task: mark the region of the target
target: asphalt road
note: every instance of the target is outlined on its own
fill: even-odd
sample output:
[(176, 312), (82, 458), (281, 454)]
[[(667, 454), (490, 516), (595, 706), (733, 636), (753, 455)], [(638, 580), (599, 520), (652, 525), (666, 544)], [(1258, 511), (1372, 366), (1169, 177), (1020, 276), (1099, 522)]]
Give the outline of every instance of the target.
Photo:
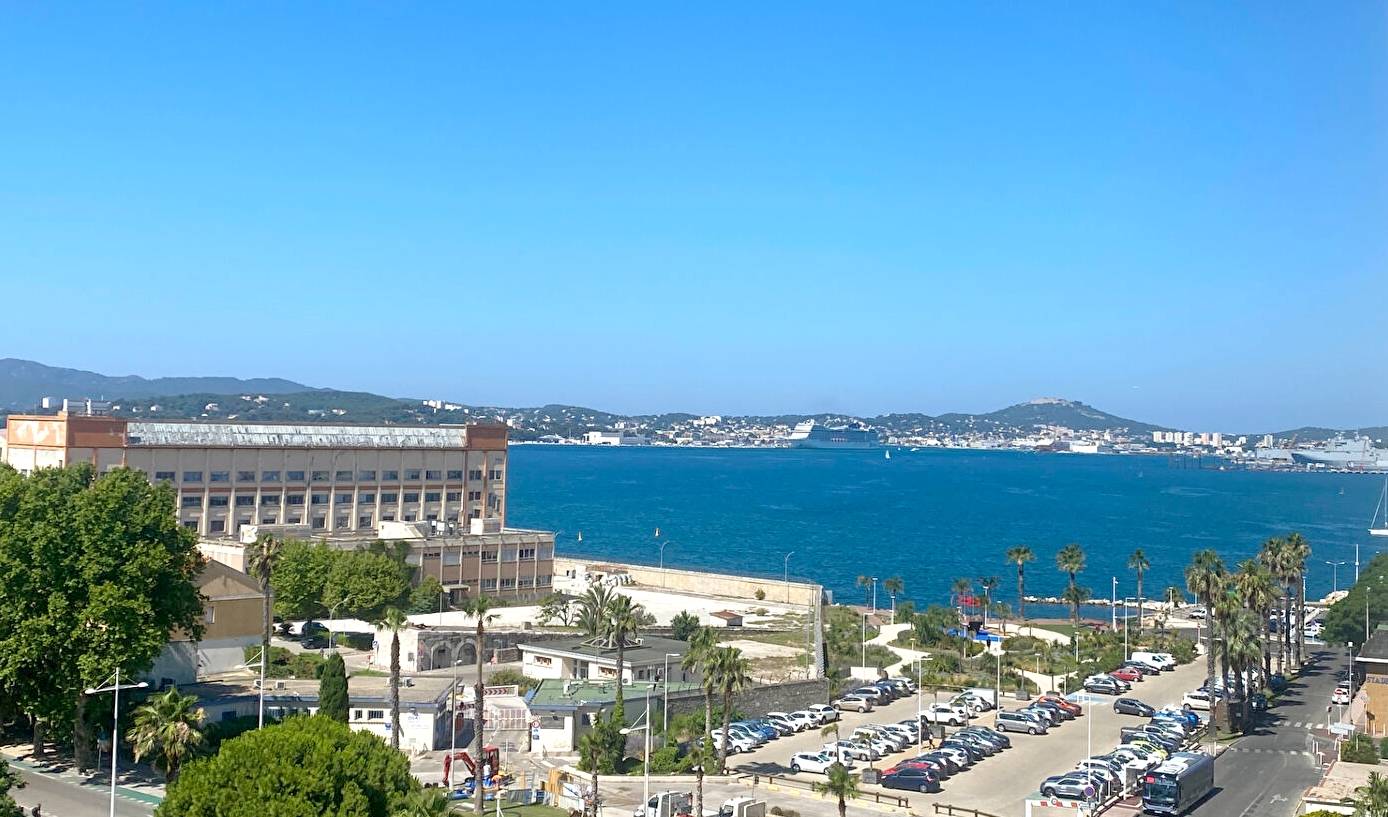
[[(27, 810), (40, 804), (43, 817), (96, 817), (109, 814), (110, 804), (109, 788), (100, 782), (80, 783), (38, 774), (11, 765), (11, 769), (19, 773), (26, 787), (10, 792), (16, 802)], [(153, 807), (145, 803), (118, 796), (116, 803), (116, 814), (120, 817), (148, 817), (153, 814)]]

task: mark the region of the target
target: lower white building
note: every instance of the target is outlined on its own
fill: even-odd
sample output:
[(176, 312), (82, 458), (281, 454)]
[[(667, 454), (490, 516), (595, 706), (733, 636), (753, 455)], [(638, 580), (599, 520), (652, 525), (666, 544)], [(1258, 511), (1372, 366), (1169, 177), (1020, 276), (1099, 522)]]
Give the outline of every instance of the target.
[[(617, 679), (617, 648), (590, 644), (584, 637), (561, 640), (520, 644), (522, 671), (527, 676), (540, 679), (605, 681)], [(622, 683), (663, 680), (667, 671), (672, 682), (690, 682), (698, 680), (698, 674), (680, 667), (689, 645), (684, 641), (657, 637), (645, 637), (625, 646), (623, 654)]]

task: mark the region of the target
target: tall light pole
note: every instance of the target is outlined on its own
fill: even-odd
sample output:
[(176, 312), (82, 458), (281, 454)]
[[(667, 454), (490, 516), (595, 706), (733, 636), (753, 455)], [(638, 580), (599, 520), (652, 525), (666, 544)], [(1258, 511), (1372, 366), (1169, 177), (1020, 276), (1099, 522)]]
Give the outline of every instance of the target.
[(790, 603), (790, 590), (788, 578), (788, 564), (789, 560), (794, 553), (794, 550), (785, 554), (783, 566), (783, 582), (785, 587), (786, 597), (786, 602)]
[(142, 681), (135, 684), (121, 685), (120, 680), (120, 669), (117, 667), (112, 679), (108, 677), (108, 683), (101, 686), (86, 689), (85, 694), (91, 695), (112, 691), (114, 698), (113, 724), (111, 739), (111, 771), (109, 817), (115, 817), (116, 811), (116, 797), (118, 766), (119, 728), (119, 699), (121, 690), (147, 688), (148, 684)]
[(649, 714), (651, 685), (647, 684), (646, 705), (644, 717), (645, 721), (643, 725), (619, 729), (621, 735), (627, 735), (635, 731), (645, 730), (645, 748), (643, 764), (643, 796), (641, 812), (645, 810), (649, 801), (650, 784), (649, 758), (650, 752), (650, 725)]
[(872, 587), (872, 599), (871, 603), (872, 607), (872, 612), (875, 614), (877, 610), (876, 602), (877, 582), (879, 581), (878, 577), (871, 577)]
[[(863, 616), (862, 631), (862, 661), (860, 666), (866, 667), (866, 638), (867, 620), (868, 616), (865, 612)], [(1366, 613), (1366, 623), (1367, 621), (1367, 611)], [(1366, 603), (1366, 612), (1367, 610), (1367, 601)]]
[(1117, 587), (1117, 581), (1116, 576), (1112, 578), (1111, 603), (1111, 631), (1116, 630), (1117, 620), (1117, 599), (1116, 595)]
[(261, 648), (259, 657), (239, 666), (238, 668), (245, 669), (250, 669), (253, 661), (258, 666), (259, 674), (258, 728), (263, 728), (264, 724), (264, 706), (266, 671), (266, 662), (264, 659), (264, 650)]
[(454, 788), (451, 770), (456, 752), (457, 713), (458, 664), (460, 663), (456, 647), (452, 653), (453, 674), (452, 685), (450, 689), (450, 747), (448, 759), (446, 766), (450, 771), (449, 778), (446, 782), (449, 787), (450, 797)]
[(666, 577), (663, 562), (663, 556), (664, 550), (669, 541), (661, 539), (660, 528), (656, 527), (654, 534), (659, 550), (659, 562), (662, 581), (662, 588), (666, 587)]
[(1332, 566), (1332, 592), (1336, 592), (1338, 589), (1338, 566), (1347, 564), (1346, 561), (1341, 560), (1339, 561), (1326, 561), (1325, 563)]
[(669, 683), (669, 663), (668, 659), (671, 657), (682, 658), (681, 654), (669, 653), (664, 653), (664, 672), (663, 676), (664, 682), (662, 712), (662, 746), (668, 746), (668, 705)]

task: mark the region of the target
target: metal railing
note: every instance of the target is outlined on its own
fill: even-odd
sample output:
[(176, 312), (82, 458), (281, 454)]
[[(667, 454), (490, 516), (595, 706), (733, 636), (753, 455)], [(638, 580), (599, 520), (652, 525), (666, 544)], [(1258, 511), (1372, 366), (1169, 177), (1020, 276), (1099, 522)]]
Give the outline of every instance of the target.
[(998, 817), (971, 807), (953, 806), (955, 805), (940, 803), (933, 803), (933, 808), (934, 814), (944, 814), (953, 817), (956, 815), (963, 815), (966, 817)]
[[(764, 783), (809, 791), (814, 791), (815, 787), (814, 783), (787, 777), (782, 775), (754, 773), (740, 775), (736, 779), (740, 781), (750, 780), (754, 786)], [(860, 789), (856, 799), (865, 800), (870, 800), (874, 802), (904, 808), (909, 808), (909, 798), (866, 791)], [(993, 816), (980, 814), (979, 817), (991, 817)]]

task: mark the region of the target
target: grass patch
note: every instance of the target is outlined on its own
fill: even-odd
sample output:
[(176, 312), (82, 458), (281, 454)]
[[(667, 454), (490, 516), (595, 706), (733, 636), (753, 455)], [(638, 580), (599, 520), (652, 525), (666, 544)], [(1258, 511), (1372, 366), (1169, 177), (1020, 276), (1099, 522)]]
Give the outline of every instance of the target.
[[(567, 817), (568, 812), (562, 809), (540, 804), (531, 804), (527, 805), (513, 804), (509, 805), (503, 804), (501, 810), (502, 817)], [(488, 812), (495, 814), (495, 803), (488, 803), (484, 805)], [(461, 810), (470, 812), (473, 808), (470, 802), (466, 809)]]
[(390, 672), (366, 668), (361, 669), (352, 670), (350, 674), (357, 677), (388, 677)]
[(735, 635), (737, 640), (745, 640), (796, 648), (807, 649), (807, 638), (805, 632), (791, 631), (769, 631), (741, 630), (731, 632), (730, 635)]

